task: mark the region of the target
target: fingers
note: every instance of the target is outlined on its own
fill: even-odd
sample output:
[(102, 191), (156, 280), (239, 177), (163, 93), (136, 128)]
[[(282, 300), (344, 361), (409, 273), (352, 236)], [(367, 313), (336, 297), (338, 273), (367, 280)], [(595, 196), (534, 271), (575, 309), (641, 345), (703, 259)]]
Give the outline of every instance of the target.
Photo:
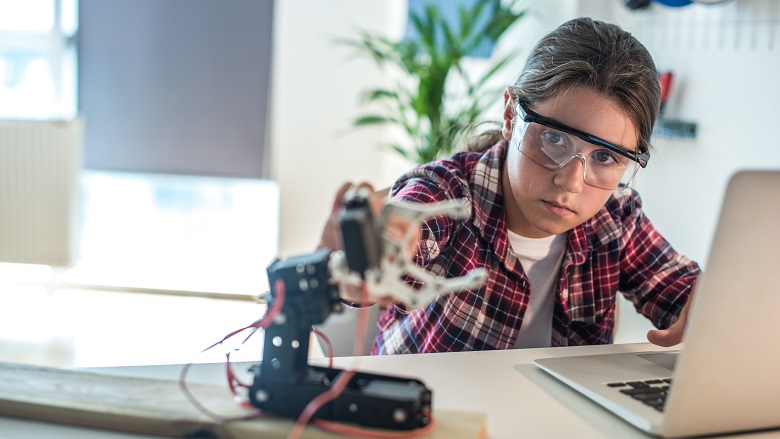
[(369, 198), (369, 202), (374, 215), (378, 215), (382, 209), (387, 199), (389, 190), (375, 191), (372, 186), (371, 190), (371, 194)]
[(348, 191), (352, 189), (354, 185), (350, 182), (344, 182), (339, 188), (334, 199), (329, 213), (322, 231), (320, 241), (317, 248), (328, 248), (332, 250), (339, 250), (341, 247), (340, 241), (338, 237), (338, 233), (336, 221), (345, 195)]
[(652, 330), (648, 331), (647, 336), (648, 341), (658, 346), (667, 347), (673, 346), (682, 342), (684, 334), (689, 309), (692, 295), (686, 303), (681, 312), (677, 320), (666, 330)]
[(656, 345), (664, 347), (668, 347), (676, 345), (682, 342), (683, 338), (687, 313), (681, 313), (680, 318), (666, 330), (652, 330), (648, 331), (647, 336), (648, 341)]
[(372, 185), (367, 182), (363, 182), (356, 184), (349, 182), (345, 182), (338, 189), (332, 203), (332, 206), (322, 232), (320, 242), (317, 248), (328, 248), (332, 250), (341, 250), (341, 245), (338, 228), (337, 219), (342, 207), (345, 198), (350, 191), (359, 191), (364, 190), (368, 192), (370, 202), (373, 210), (376, 203), (376, 208), (373, 212), (378, 212), (386, 196), (381, 196), (377, 195)]
[(337, 191), (335, 198), (334, 196), (331, 212), (334, 213), (338, 212), (342, 206), (346, 196), (350, 192), (358, 193), (361, 191), (365, 191), (373, 208), (376, 206), (375, 212), (379, 210), (386, 197), (386, 193), (375, 191), (373, 185), (365, 181), (357, 184), (350, 182), (346, 182), (341, 185)]
[(340, 209), (342, 203), (345, 195), (348, 191), (354, 187), (353, 183), (349, 182), (346, 182), (341, 185), (337, 191), (335, 198), (333, 199), (333, 203), (331, 213), (336, 212)]
[[(334, 250), (340, 250), (342, 246), (340, 236), (338, 220), (345, 199), (360, 194), (365, 196), (374, 215), (379, 215), (384, 205), (388, 195), (389, 190), (376, 191), (373, 185), (365, 181), (358, 183), (346, 182), (341, 185), (335, 195), (328, 219), (323, 230), (319, 247), (325, 247)], [(397, 241), (401, 241), (408, 231), (411, 224), (409, 219), (397, 217), (391, 217), (388, 221), (384, 232)], [(339, 296), (346, 301), (356, 304), (361, 302), (362, 286), (340, 283), (339, 288)], [(394, 304), (398, 301), (390, 297), (383, 297), (375, 300), (379, 305), (389, 306)], [(411, 248), (416, 249), (420, 231), (418, 231), (418, 237), (411, 240), (409, 254), (414, 254)]]
[(369, 204), (374, 215), (378, 215), (382, 208), (386, 200), (389, 191), (385, 190), (380, 191), (376, 191), (373, 185), (365, 181), (352, 186), (352, 188), (356, 193), (364, 192), (368, 199)]
[(682, 334), (670, 329), (664, 330), (652, 330), (648, 331), (647, 336), (648, 341), (658, 346), (665, 347), (670, 347), (680, 343), (682, 340)]

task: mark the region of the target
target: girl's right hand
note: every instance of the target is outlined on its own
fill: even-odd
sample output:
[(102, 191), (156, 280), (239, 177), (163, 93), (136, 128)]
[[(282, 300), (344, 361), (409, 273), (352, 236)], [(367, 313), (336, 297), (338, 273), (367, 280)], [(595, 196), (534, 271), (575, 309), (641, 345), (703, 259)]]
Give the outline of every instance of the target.
[[(327, 219), (322, 231), (320, 242), (317, 248), (327, 248), (333, 251), (343, 250), (338, 221), (339, 215), (342, 209), (344, 200), (347, 193), (352, 190), (356, 191), (362, 190), (367, 192), (369, 201), (374, 217), (378, 215), (385, 200), (386, 196), (377, 193), (371, 184), (364, 182), (357, 184), (346, 182), (341, 185), (337, 192)], [(339, 285), (339, 293), (342, 300), (354, 304), (359, 304), (363, 302), (362, 289), (360, 286), (343, 283)]]
[(328, 217), (322, 231), (320, 242), (317, 248), (327, 248), (334, 251), (339, 250), (343, 250), (342, 247), (338, 219), (344, 200), (346, 194), (351, 190), (357, 191), (361, 190), (367, 192), (369, 201), (374, 217), (378, 216), (385, 201), (387, 196), (385, 193), (376, 192), (372, 185), (366, 182), (362, 182), (358, 184), (354, 184), (350, 182), (344, 182), (339, 189), (335, 197)]
[[(338, 220), (345, 197), (350, 190), (366, 192), (374, 219), (380, 215), (382, 207), (387, 199), (387, 191), (376, 191), (370, 183), (364, 182), (357, 184), (346, 181), (338, 190), (332, 204), (331, 210), (322, 231), (320, 242), (317, 248), (327, 248), (333, 251), (343, 250)], [(411, 222), (406, 218), (390, 217), (382, 232), (393, 240), (400, 241), (409, 229)], [(343, 285), (339, 285), (340, 297), (345, 301), (356, 304), (361, 303), (361, 287), (354, 285)], [(412, 239), (406, 256), (411, 258), (416, 254), (420, 233), (418, 229), (416, 238)], [(375, 301), (386, 306), (398, 302), (390, 297), (383, 297)]]

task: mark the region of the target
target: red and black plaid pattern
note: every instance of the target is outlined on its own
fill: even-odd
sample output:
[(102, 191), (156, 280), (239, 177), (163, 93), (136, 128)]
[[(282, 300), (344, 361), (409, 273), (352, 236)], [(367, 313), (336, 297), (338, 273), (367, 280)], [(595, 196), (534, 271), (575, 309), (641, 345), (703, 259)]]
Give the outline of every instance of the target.
[[(459, 198), (471, 203), (471, 215), (469, 220), (455, 220), (445, 217), (436, 217), (427, 221), (423, 229), (416, 263), (437, 274), (449, 277), (462, 276), (474, 268), (485, 267), (489, 274), (486, 284), (478, 290), (464, 291), (442, 296), (424, 308), (409, 310), (401, 306), (391, 306), (379, 318), (379, 332), (371, 354), (414, 353), (506, 349), (514, 346), (530, 296), (529, 281), (509, 243), (504, 213), (501, 177), (507, 144), (503, 141), (483, 153), (459, 153), (448, 159), (418, 167), (401, 177), (394, 185), (391, 194), (394, 198), (423, 203)], [(686, 301), (695, 280), (701, 272), (697, 264), (676, 252), (645, 217), (638, 195), (629, 188), (615, 193), (594, 217), (570, 231), (556, 295), (553, 316), (552, 346), (603, 344), (612, 343), (617, 292), (622, 292), (656, 327), (665, 328), (675, 321)]]

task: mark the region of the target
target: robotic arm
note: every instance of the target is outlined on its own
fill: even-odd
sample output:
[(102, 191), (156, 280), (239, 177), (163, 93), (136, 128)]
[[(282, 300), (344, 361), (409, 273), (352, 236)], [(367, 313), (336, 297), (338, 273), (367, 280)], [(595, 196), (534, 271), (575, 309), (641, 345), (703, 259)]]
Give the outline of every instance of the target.
[[(322, 249), (310, 254), (276, 261), (267, 268), (272, 301), (279, 299), (274, 286), (280, 278), (284, 283), (286, 292), (281, 311), (265, 332), (262, 362), (253, 368), (255, 377), (249, 393), (251, 403), (259, 409), (295, 419), (313, 398), (329, 389), (342, 370), (309, 365), (307, 361), (310, 327), (324, 322), (331, 313), (341, 313), (343, 308), (338, 292), (338, 283), (366, 284), (370, 298), (392, 297), (414, 308), (427, 304), (439, 295), (465, 289), (477, 288), (483, 284), (487, 276), (484, 269), (473, 270), (467, 277), (446, 279), (432, 275), (414, 264), (405, 253), (423, 220), (435, 215), (446, 215), (456, 218), (467, 218), (469, 209), (463, 202), (455, 201), (426, 205), (391, 201), (386, 204), (378, 220), (374, 219), (367, 198), (359, 194), (347, 197), (339, 219), (344, 251)], [(421, 428), (430, 422), (432, 392), (418, 379), (363, 373), (356, 373), (340, 396), (317, 411), (315, 418), (347, 422), (375, 428), (406, 430)], [(411, 223), (408, 232), (399, 243), (382, 232), (392, 216), (407, 218)], [(420, 289), (413, 288), (404, 282), (406, 275), (423, 283)]]

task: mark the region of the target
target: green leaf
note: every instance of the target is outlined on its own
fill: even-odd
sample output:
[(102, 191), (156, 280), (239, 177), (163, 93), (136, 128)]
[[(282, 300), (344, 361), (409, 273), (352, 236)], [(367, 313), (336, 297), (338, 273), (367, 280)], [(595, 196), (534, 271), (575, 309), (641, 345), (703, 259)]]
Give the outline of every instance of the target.
[(373, 90), (369, 90), (361, 94), (361, 102), (367, 103), (368, 102), (374, 102), (386, 99), (397, 101), (399, 97), (397, 92), (391, 90), (383, 89), (375, 89)]
[(378, 115), (370, 115), (357, 118), (353, 123), (354, 126), (358, 126), (377, 125), (396, 122), (394, 118)]

